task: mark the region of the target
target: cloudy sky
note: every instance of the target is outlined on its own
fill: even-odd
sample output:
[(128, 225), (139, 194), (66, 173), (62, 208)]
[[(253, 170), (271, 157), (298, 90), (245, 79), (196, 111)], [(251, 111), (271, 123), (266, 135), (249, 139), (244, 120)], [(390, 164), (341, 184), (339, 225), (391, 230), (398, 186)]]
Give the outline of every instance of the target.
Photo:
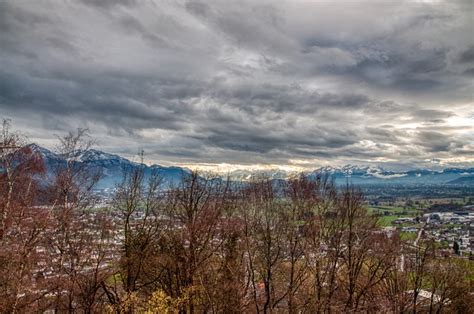
[(129, 156), (143, 148), (150, 162), (168, 165), (197, 165), (203, 167), (277, 167), (292, 169), (307, 169), (324, 165), (375, 164), (388, 168), (407, 167), (474, 166), (474, 103), (473, 98), (474, 58), (474, 3), (470, 1), (337, 1), (310, 2), (306, 1), (115, 1), (0, 1), (0, 117), (11, 119), (14, 127), (23, 131), (32, 141), (52, 147), (56, 136), (78, 127), (88, 128), (102, 150)]

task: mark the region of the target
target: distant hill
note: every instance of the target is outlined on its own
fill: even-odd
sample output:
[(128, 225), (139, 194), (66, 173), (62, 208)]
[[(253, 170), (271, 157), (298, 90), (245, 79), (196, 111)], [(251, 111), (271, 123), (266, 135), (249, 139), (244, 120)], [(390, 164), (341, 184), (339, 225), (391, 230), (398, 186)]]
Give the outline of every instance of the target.
[(465, 185), (474, 186), (474, 175), (470, 175), (472, 176), (468, 176), (460, 177), (449, 182), (448, 183), (448, 184), (459, 185)]

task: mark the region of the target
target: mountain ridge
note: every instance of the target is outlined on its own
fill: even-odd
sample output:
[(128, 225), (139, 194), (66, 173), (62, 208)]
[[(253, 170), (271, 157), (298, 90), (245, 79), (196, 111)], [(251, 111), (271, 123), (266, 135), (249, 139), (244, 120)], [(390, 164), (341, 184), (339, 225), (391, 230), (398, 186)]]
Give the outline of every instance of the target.
[[(414, 169), (403, 171), (386, 170), (381, 167), (348, 164), (340, 167), (334, 166), (320, 167), (304, 173), (313, 178), (322, 175), (329, 175), (338, 183), (343, 184), (349, 182), (357, 185), (374, 184), (441, 184), (474, 185), (474, 167), (468, 168), (455, 168), (451, 167), (440, 170), (422, 169)], [(112, 188), (121, 181), (124, 173), (135, 167), (144, 167), (145, 175), (149, 176), (153, 171), (160, 171), (166, 184), (177, 184), (184, 173), (189, 173), (190, 169), (174, 166), (148, 165), (132, 161), (116, 154), (107, 153), (96, 149), (90, 149), (86, 151), (79, 151), (74, 157), (74, 162), (83, 163), (101, 170), (104, 176), (99, 182), (98, 189), (105, 189)], [(268, 170), (234, 170), (221, 177), (229, 176), (234, 181), (248, 181), (262, 177), (278, 180), (286, 180), (298, 174), (297, 172), (278, 169)], [(49, 171), (58, 163), (65, 162), (66, 158), (48, 149), (36, 144), (29, 144), (30, 149), (41, 154)]]

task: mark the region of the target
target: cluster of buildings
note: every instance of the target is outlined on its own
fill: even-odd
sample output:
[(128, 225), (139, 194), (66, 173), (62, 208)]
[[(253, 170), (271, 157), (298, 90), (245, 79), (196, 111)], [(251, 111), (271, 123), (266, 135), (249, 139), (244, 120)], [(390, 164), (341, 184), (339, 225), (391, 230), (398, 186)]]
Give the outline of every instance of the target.
[(468, 212), (436, 212), (424, 214), (424, 217), (427, 223), (426, 224), (424, 232), (430, 237), (434, 239), (435, 241), (446, 244), (457, 252), (456, 253), (462, 256), (472, 256), (474, 252), (474, 211), (470, 211)]
[(433, 209), (425, 209), (423, 216), (413, 217), (400, 217), (393, 221), (392, 225), (402, 232), (416, 234), (422, 234), (424, 238), (430, 238), (441, 244), (442, 247), (453, 249), (456, 254), (467, 257), (472, 257), (474, 254), (474, 206), (470, 205), (461, 207), (454, 209), (448, 206), (444, 207), (438, 205), (435, 212)]

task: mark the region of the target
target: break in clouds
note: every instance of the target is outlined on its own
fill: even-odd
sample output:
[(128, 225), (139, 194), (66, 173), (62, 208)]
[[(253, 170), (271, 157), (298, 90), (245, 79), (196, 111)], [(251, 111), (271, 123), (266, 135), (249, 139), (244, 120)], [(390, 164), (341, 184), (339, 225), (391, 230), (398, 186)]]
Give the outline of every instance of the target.
[(85, 1), (1, 1), (0, 9), (0, 117), (8, 118), (32, 140), (46, 146), (54, 144), (54, 136), (78, 127), (88, 127), (102, 150), (130, 156), (143, 148), (151, 161), (162, 164), (213, 164), (224, 163), (245, 165), (268, 164), (308, 168), (329, 164), (372, 163), (388, 167), (472, 166), (474, 161), (474, 119), (473, 86), (474, 71), (473, 6), (472, 1), (400, 1), (317, 3), (298, 1)]

